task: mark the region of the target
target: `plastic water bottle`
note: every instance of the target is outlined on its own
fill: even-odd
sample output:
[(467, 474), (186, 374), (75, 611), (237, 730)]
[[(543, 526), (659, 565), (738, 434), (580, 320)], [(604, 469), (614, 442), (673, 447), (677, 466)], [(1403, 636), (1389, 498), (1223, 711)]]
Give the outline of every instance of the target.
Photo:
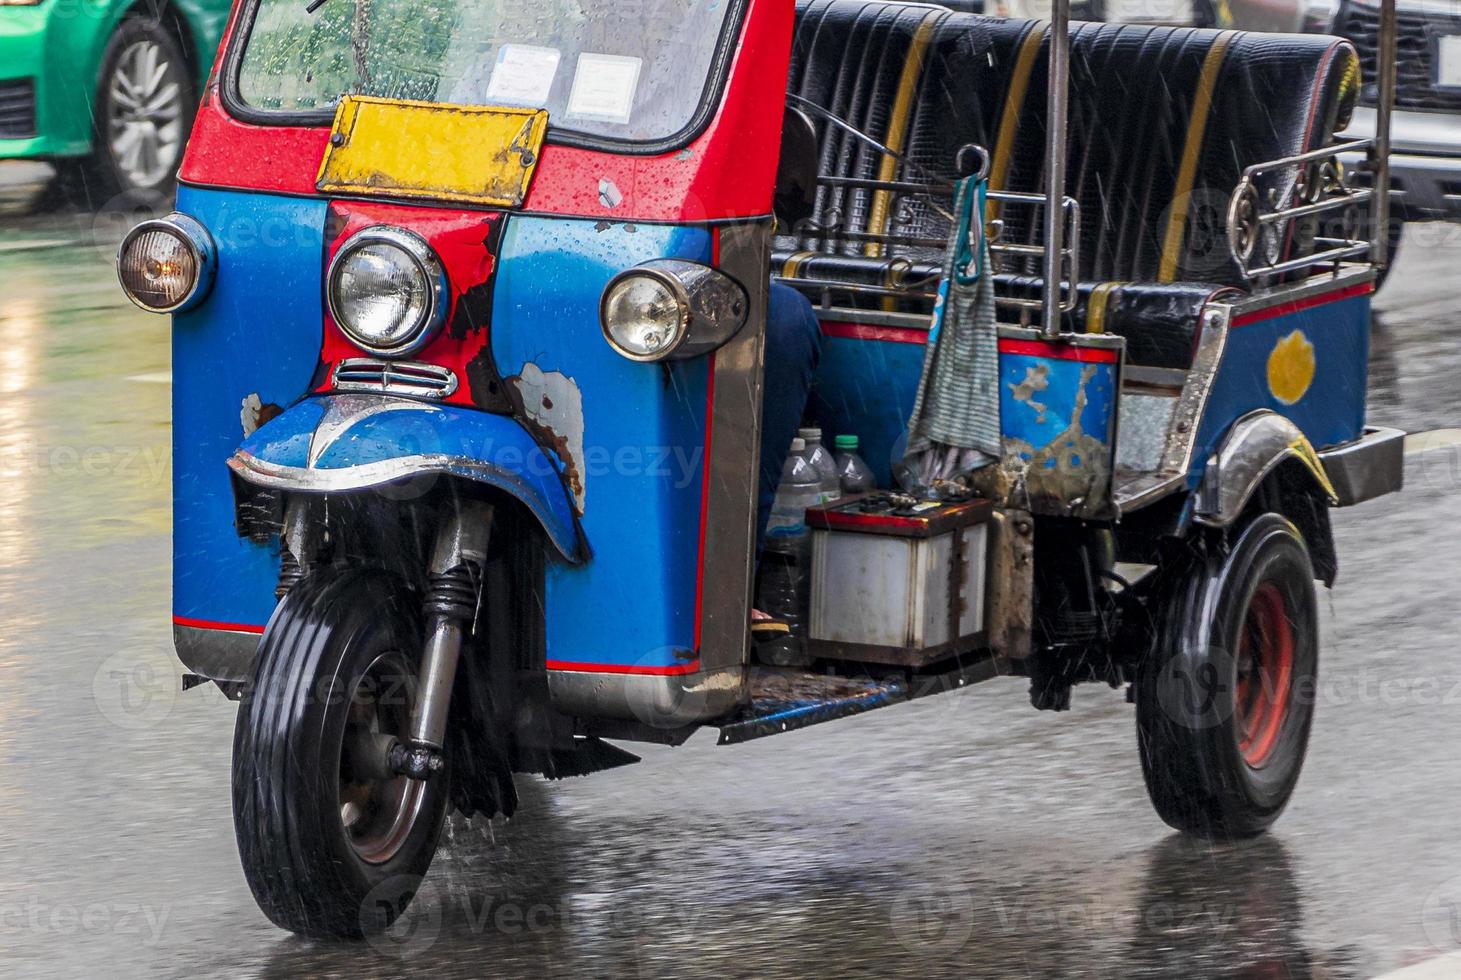
[(767, 531), (768, 546), (774, 542), (800, 541), (806, 538), (805, 510), (820, 505), (823, 488), (822, 477), (810, 459), (805, 442), (801, 437), (792, 441), (790, 454), (785, 462), (781, 480), (774, 499)]
[(781, 666), (800, 666), (811, 662), (805, 651), (806, 623), (810, 598), (810, 536), (805, 520), (806, 509), (820, 505), (822, 498), (821, 478), (809, 459), (804, 440), (798, 437), (793, 442), (774, 501), (761, 561), (757, 608), (789, 624), (791, 635), (761, 645), (760, 656), (768, 663)]
[(823, 445), (821, 428), (800, 428), (797, 435), (805, 443), (805, 452), (809, 460), (818, 473), (821, 481), (821, 503), (828, 503), (843, 496), (835, 462), (832, 453)]
[(834, 444), (837, 451), (835, 458), (835, 470), (839, 480), (841, 492), (847, 495), (872, 491), (877, 487), (871, 470), (858, 454), (859, 438), (855, 435), (837, 435)]

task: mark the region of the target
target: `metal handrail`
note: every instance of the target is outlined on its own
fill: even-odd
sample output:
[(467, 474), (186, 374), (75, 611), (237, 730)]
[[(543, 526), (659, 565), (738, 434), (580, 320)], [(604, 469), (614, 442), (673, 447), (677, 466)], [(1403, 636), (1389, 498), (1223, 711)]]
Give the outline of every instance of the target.
[[(1064, 196), (1060, 210), (1063, 245), (1059, 253), (1063, 269), (1057, 283), (1059, 294), (1057, 308), (1060, 314), (1070, 313), (1078, 303), (1076, 278), (1079, 267), (1080, 205), (1073, 197)], [(821, 239), (830, 247), (840, 243), (861, 243), (944, 250), (949, 245), (945, 238), (865, 232), (842, 228), (840, 220), (829, 224), (805, 223), (791, 230), (798, 237)], [(952, 199), (954, 181), (916, 181), (842, 177), (824, 175), (818, 177), (818, 185), (825, 187), (924, 195), (932, 199)], [(855, 294), (916, 299), (932, 299), (936, 294), (915, 292), (908, 286), (872, 286), (798, 275), (789, 277), (775, 276), (776, 281), (824, 292), (841, 291)], [(1043, 259), (1047, 251), (1044, 244), (1004, 242), (993, 234), (988, 240), (992, 255)], [(999, 203), (1045, 207), (1048, 200), (1045, 194), (1013, 191), (987, 191), (986, 198)], [(1034, 311), (1044, 310), (1046, 303), (1043, 295), (1038, 299), (998, 295), (995, 302), (1002, 307)], [(953, 217), (940, 209), (946, 218)]]
[[(1358, 258), (1366, 254), (1375, 254), (1381, 229), (1375, 228), (1370, 239), (1320, 239), (1335, 243), (1335, 247), (1285, 261), (1253, 265), (1253, 260), (1270, 228), (1316, 214), (1355, 210), (1372, 217), (1379, 199), (1373, 189), (1350, 187), (1337, 160), (1339, 155), (1365, 152), (1373, 162), (1375, 143), (1370, 140), (1354, 140), (1252, 165), (1246, 168), (1230, 197), (1226, 217), (1226, 227), (1229, 251), (1244, 278), (1249, 281), (1297, 270)], [(1259, 188), (1258, 177), (1315, 163), (1331, 165), (1335, 183), (1317, 189), (1322, 198), (1284, 207), (1273, 204)]]

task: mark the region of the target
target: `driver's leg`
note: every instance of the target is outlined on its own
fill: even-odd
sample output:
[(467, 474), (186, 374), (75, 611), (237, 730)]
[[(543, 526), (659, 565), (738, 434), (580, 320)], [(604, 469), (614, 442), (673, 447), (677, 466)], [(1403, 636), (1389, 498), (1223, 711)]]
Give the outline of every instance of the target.
[(758, 495), (756, 553), (759, 558), (776, 491), (791, 443), (801, 423), (811, 388), (812, 378), (820, 357), (820, 326), (810, 301), (794, 289), (779, 282), (770, 286), (766, 335), (761, 452)]

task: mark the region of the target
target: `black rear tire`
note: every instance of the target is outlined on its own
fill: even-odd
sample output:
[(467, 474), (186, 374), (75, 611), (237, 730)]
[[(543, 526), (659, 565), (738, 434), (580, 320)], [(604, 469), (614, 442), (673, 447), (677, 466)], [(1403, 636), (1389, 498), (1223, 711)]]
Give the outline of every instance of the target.
[(1317, 605), (1312, 564), (1300, 531), (1280, 514), (1264, 513), (1243, 528), (1229, 550), (1198, 563), (1172, 585), (1156, 650), (1137, 671), (1136, 698), (1139, 747), (1147, 790), (1160, 817), (1177, 830), (1209, 838), (1241, 838), (1263, 833), (1283, 811), (1300, 776), (1313, 716), (1318, 657)]
[(252, 684), (240, 707), (235, 732), (232, 785), (236, 835), (244, 872), (261, 910), (281, 928), (315, 938), (356, 938), (386, 929), (409, 904), (432, 860), (449, 805), (449, 768), (426, 782), (360, 776), (360, 748), (369, 732), (406, 735), (423, 632), (415, 598), (397, 579), (379, 570), (327, 570), (317, 573), (295, 586), (273, 615), (263, 638)]

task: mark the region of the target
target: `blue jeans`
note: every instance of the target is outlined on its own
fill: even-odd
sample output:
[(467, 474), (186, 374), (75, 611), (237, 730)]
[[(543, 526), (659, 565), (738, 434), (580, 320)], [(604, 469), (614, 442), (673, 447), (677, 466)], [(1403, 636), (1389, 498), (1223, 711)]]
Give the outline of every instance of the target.
[(812, 379), (820, 357), (820, 325), (809, 300), (790, 286), (773, 282), (770, 287), (766, 333), (761, 452), (758, 495), (756, 554), (760, 554), (776, 491), (791, 444), (801, 423), (812, 385)]

